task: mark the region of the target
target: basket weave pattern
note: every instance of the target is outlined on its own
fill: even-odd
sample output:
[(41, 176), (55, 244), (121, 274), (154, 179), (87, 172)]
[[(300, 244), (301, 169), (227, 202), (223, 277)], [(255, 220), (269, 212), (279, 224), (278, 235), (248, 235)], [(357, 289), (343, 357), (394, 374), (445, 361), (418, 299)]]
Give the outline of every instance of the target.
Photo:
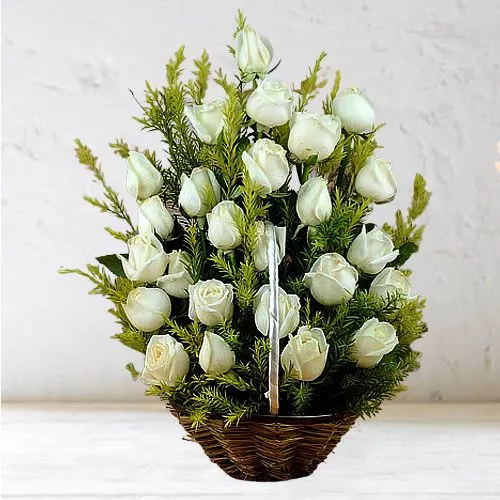
[(191, 427), (192, 419), (174, 410), (175, 415), (193, 441), (198, 442), (208, 457), (230, 476), (237, 479), (259, 481), (280, 481), (308, 476), (323, 462), (354, 423), (355, 417), (334, 418), (330, 416), (314, 417), (259, 417), (241, 421), (238, 425), (226, 427), (221, 419), (209, 419), (205, 425), (195, 429)]

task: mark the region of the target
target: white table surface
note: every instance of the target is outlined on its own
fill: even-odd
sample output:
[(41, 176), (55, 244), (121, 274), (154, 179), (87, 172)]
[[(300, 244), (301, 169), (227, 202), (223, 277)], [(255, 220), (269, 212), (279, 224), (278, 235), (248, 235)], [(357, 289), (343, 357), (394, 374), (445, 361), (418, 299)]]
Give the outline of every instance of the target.
[(281, 483), (256, 483), (233, 480), (211, 463), (197, 444), (183, 440), (183, 429), (159, 404), (149, 402), (142, 405), (93, 405), (73, 404), (4, 405), (2, 413), (2, 498), (22, 500), (35, 499), (135, 499), (142, 500), (176, 499), (185, 500), (199, 498), (207, 500), (242, 498), (275, 499), (417, 500), (424, 499), (453, 500), (500, 499), (500, 405), (434, 405), (388, 404), (379, 416), (371, 420), (358, 422), (344, 438), (333, 455), (310, 477)]

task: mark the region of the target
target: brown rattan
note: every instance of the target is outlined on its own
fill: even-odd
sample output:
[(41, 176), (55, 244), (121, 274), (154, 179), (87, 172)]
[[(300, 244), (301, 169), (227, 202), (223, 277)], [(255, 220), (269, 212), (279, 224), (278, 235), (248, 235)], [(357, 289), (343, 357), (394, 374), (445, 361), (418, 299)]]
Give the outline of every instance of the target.
[(354, 423), (355, 417), (314, 416), (310, 417), (290, 417), (258, 416), (242, 421), (237, 425), (226, 427), (221, 419), (213, 418), (208, 420), (206, 424), (195, 429), (190, 418), (177, 411), (173, 412), (190, 437), (202, 447), (206, 455), (225, 472), (230, 476), (237, 479), (257, 481), (281, 481), (308, 476), (323, 462)]

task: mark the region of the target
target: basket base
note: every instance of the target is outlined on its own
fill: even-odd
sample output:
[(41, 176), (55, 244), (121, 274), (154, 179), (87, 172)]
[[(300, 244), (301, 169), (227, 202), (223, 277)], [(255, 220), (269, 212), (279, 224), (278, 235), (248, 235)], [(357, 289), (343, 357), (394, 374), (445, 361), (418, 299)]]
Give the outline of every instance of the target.
[(349, 416), (340, 418), (331, 416), (309, 417), (279, 417), (263, 416), (241, 421), (237, 426), (226, 427), (221, 419), (211, 419), (203, 426), (196, 429), (191, 426), (192, 422), (190, 418), (175, 411), (175, 415), (190, 437), (202, 447), (206, 455), (228, 475), (236, 479), (249, 481), (280, 481), (294, 479), (308, 476), (323, 462), (354, 423), (355, 417)]

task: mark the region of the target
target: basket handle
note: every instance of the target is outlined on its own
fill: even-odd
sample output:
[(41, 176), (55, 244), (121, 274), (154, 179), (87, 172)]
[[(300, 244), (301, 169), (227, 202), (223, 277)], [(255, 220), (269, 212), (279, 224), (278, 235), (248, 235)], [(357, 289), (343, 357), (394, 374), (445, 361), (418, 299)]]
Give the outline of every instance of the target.
[(268, 244), (268, 258), (269, 280), (270, 291), (269, 312), (269, 338), (271, 347), (269, 357), (269, 390), (268, 395), (270, 407), (270, 413), (273, 415), (278, 415), (279, 405), (279, 371), (280, 359), (279, 336), (279, 295), (278, 272), (278, 258), (276, 234), (275, 228), (273, 224), (267, 222), (266, 229)]

